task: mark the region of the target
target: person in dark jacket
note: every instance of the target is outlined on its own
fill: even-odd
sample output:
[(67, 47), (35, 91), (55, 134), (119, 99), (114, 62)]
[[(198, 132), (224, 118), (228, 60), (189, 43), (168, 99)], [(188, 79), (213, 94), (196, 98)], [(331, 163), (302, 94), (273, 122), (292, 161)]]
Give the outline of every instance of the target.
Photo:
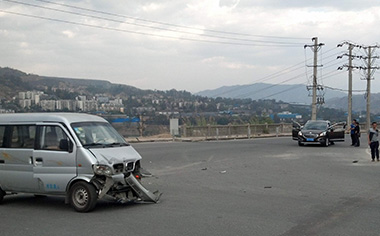
[(379, 132), (377, 128), (377, 123), (375, 122), (372, 123), (372, 127), (368, 132), (368, 143), (370, 147), (371, 151), (371, 155), (372, 161), (375, 161), (375, 157), (376, 157), (378, 162), (379, 160)]
[(360, 145), (360, 127), (359, 122), (356, 121), (355, 124), (354, 132), (355, 136), (356, 144), (355, 142), (355, 147), (359, 147)]
[(356, 141), (355, 128), (356, 121), (355, 118), (352, 122), (352, 124), (350, 126), (350, 134), (352, 142), (351, 146), (355, 146), (356, 145)]

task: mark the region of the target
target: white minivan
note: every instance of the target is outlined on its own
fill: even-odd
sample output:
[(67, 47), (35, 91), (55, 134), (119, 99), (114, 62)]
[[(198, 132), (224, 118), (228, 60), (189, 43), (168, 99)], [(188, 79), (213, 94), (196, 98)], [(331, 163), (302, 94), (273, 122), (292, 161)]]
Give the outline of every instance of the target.
[(95, 207), (97, 200), (109, 196), (120, 202), (135, 201), (142, 201), (157, 202), (161, 194), (157, 192), (152, 193), (141, 184), (141, 177), (148, 174), (141, 167), (140, 163), (141, 157), (107, 121), (98, 116), (79, 113), (17, 113), (17, 114), (0, 114), (0, 203), (7, 194), (24, 193), (29, 193), (37, 195), (58, 195), (65, 196), (65, 202), (71, 204), (78, 212), (88, 212)]

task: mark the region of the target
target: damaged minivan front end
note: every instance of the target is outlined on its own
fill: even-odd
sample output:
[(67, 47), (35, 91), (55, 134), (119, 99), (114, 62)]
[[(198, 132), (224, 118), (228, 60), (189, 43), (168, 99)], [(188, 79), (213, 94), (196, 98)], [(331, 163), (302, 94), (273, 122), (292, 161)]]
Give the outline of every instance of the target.
[[(95, 187), (97, 199), (111, 198), (122, 203), (133, 201), (151, 202), (156, 203), (159, 199), (161, 195), (158, 191), (152, 192), (146, 189), (141, 182), (141, 178), (150, 176), (152, 175), (141, 167), (141, 155), (117, 133), (110, 124), (106, 123), (88, 122), (81, 123), (74, 123), (71, 125), (82, 145), (78, 150), (82, 155), (78, 155), (78, 162), (88, 163), (78, 170), (78, 180), (82, 177), (86, 176), (89, 183)], [(88, 192), (79, 188), (77, 193), (69, 192), (67, 202), (71, 203), (77, 211), (88, 211), (87, 206), (84, 207), (83, 198), (87, 197)], [(93, 173), (90, 178), (89, 172)]]
[(98, 161), (93, 167), (94, 175), (91, 181), (96, 187), (98, 190), (98, 199), (101, 199), (107, 196), (111, 197), (118, 201), (123, 203), (125, 202), (134, 201), (157, 202), (161, 195), (157, 192), (152, 193), (141, 184), (141, 178), (152, 175), (142, 168), (140, 163), (141, 157), (132, 147), (125, 143), (122, 147), (114, 147), (110, 155), (109, 150), (107, 150), (98, 148), (88, 149)]

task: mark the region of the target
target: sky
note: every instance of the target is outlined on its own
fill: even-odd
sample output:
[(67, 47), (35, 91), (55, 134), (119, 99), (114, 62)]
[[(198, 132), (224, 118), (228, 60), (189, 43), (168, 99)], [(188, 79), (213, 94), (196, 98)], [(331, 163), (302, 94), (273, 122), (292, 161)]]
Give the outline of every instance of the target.
[[(304, 45), (313, 45), (312, 37), (318, 37), (319, 42), (325, 44), (319, 49), (318, 57), (318, 77), (318, 83), (336, 89), (347, 90), (347, 70), (338, 71), (337, 68), (348, 63), (348, 58), (337, 59), (337, 56), (347, 53), (347, 45), (338, 48), (337, 44), (347, 41), (360, 45), (375, 45), (380, 39), (380, 1), (368, 0), (357, 1), (351, 0), (322, 0), (318, 1), (300, 0), (139, 0), (132, 1), (118, 0), (107, 1), (99, 0), (81, 0), (59, 1), (37, 0), (0, 0), (0, 67), (11, 67), (28, 73), (49, 76), (106, 80), (115, 83), (131, 85), (143, 89), (169, 90), (174, 89), (194, 92), (226, 86), (250, 84), (260, 82), (276, 84), (311, 84), (313, 51)], [(355, 70), (353, 74), (354, 90), (360, 91), (366, 88), (366, 81), (362, 79), (365, 71)], [(380, 92), (380, 72), (376, 71), (372, 85), (372, 92)], [(354, 48), (354, 55), (364, 55), (364, 49)], [(364, 66), (363, 61), (354, 59), (353, 64), (359, 66)]]

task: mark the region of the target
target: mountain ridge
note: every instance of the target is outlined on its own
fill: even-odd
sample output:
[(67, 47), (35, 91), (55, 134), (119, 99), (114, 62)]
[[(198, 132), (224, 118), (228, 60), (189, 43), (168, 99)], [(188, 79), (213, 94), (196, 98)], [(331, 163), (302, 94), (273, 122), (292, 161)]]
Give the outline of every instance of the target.
[(22, 92), (32, 90), (39, 90), (44, 91), (48, 88), (56, 87), (56, 88), (86, 95), (93, 95), (93, 93), (108, 93), (116, 96), (119, 93), (128, 93), (132, 95), (142, 93), (148, 93), (152, 90), (143, 90), (129, 85), (112, 83), (109, 81), (103, 80), (85, 79), (67, 78), (63, 77), (43, 76), (32, 74), (28, 74), (19, 70), (6, 67), (0, 67), (0, 80), (2, 89), (0, 91), (0, 98), (9, 99), (15, 96), (18, 92)]
[[(280, 84), (258, 83), (247, 85), (241, 85), (223, 86), (215, 89), (211, 89), (205, 90), (195, 93), (195, 95), (205, 96), (214, 98), (218, 97), (237, 98), (251, 98), (252, 100), (267, 99), (274, 99), (280, 101), (292, 103), (302, 103), (311, 104), (311, 99), (305, 85), (301, 84)], [(326, 91), (324, 96), (326, 100), (334, 98), (339, 98), (348, 96), (345, 93), (337, 91), (330, 90)]]

